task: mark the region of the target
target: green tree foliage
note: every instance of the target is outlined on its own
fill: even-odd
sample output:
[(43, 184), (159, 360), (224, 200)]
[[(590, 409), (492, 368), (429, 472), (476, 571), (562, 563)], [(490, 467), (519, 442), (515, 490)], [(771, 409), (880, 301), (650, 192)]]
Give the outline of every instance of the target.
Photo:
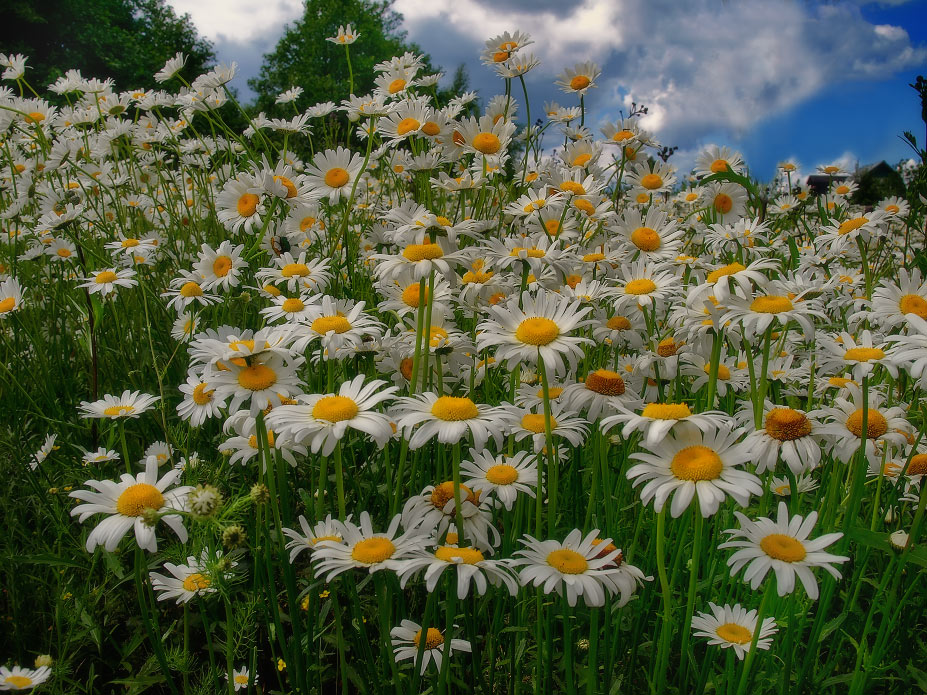
[(215, 59), (211, 43), (199, 37), (188, 15), (179, 18), (164, 0), (43, 0), (39, 2), (16, 0), (0, 0), (4, 21), (0, 27), (0, 50), (9, 53), (21, 53), (30, 57), (26, 78), (39, 92), (69, 69), (78, 68), (85, 77), (114, 78), (118, 89), (151, 88), (157, 86), (152, 75), (179, 50), (189, 57), (183, 74), (198, 75)]
[[(305, 89), (300, 103), (309, 105), (324, 101), (338, 102), (350, 96), (349, 73), (344, 46), (324, 40), (337, 35), (338, 27), (350, 23), (360, 38), (349, 47), (354, 83), (354, 95), (368, 94), (374, 87), (373, 65), (408, 51), (423, 53), (419, 47), (406, 41), (406, 32), (400, 29), (402, 16), (392, 9), (393, 0), (307, 0), (302, 18), (287, 27), (273, 52), (266, 54), (259, 76), (248, 81), (249, 85), (258, 95), (256, 108), (269, 114), (292, 114), (292, 109), (282, 109), (274, 104), (277, 95), (295, 85)], [(454, 83), (447, 93), (455, 89), (458, 94), (466, 90), (468, 79), (461, 65), (454, 75)], [(426, 54), (424, 75), (436, 71)], [(441, 90), (439, 100), (447, 95)]]

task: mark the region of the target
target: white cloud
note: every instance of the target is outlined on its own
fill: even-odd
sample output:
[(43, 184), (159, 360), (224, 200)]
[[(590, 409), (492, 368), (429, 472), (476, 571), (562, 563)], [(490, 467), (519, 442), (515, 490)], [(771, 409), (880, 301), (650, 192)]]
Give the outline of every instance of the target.
[(253, 0), (167, 0), (179, 15), (188, 14), (200, 33), (212, 40), (225, 40), (235, 42), (246, 42), (256, 37), (270, 33), (279, 35), (284, 24), (297, 18), (302, 14), (303, 6), (302, 0), (265, 0), (257, 4)]

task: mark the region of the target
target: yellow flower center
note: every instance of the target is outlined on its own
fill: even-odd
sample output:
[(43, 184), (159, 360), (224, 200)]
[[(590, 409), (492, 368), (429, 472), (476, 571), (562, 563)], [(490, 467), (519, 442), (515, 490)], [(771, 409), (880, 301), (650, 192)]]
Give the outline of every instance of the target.
[(200, 573), (196, 572), (187, 576), (183, 581), (182, 586), (187, 591), (194, 592), (198, 590), (202, 590), (208, 588), (211, 584), (211, 580), (207, 577)]
[(773, 408), (766, 417), (765, 426), (767, 434), (774, 439), (781, 441), (792, 441), (808, 435), (812, 430), (812, 424), (803, 413), (789, 408)]
[(192, 392), (192, 400), (198, 405), (202, 406), (212, 402), (214, 390), (208, 390), (208, 384), (204, 382), (197, 385)]
[(294, 183), (287, 177), (280, 175), (274, 175), (274, 181), (282, 185), (287, 190), (286, 198), (292, 198), (298, 196), (298, 191)]
[(282, 311), (289, 313), (302, 312), (305, 306), (301, 298), (293, 297), (285, 299), (281, 306)]
[(550, 319), (543, 317), (531, 317), (523, 320), (516, 329), (515, 334), (516, 339), (523, 343), (531, 345), (540, 346), (548, 345), (559, 337), (560, 330), (556, 323)]
[(736, 644), (745, 644), (752, 643), (753, 634), (747, 629), (741, 625), (736, 623), (726, 623), (716, 628), (716, 633), (718, 637), (728, 642)]
[[(722, 364), (718, 364), (718, 371), (717, 375), (719, 380), (726, 381), (730, 379), (731, 375), (729, 368)], [(710, 364), (706, 364), (703, 369), (706, 374), (710, 374)], [(709, 323), (705, 325), (711, 325), (711, 321), (707, 321)]]
[(623, 331), (631, 328), (630, 320), (623, 316), (617, 315), (608, 319), (605, 326), (611, 330)]
[(709, 273), (706, 279), (708, 283), (715, 283), (723, 277), (735, 274), (746, 269), (744, 265), (735, 262), (717, 269)]
[(246, 675), (241, 674), (239, 675), (235, 675), (233, 679), (234, 683), (238, 685), (247, 685), (249, 677)]
[(62, 247), (57, 250), (56, 252), (59, 257), (66, 258), (70, 257), (72, 254), (68, 248)]
[(254, 215), (259, 202), (259, 198), (256, 194), (250, 193), (245, 193), (237, 200), (237, 210), (240, 216), (245, 217), (249, 217)]
[(441, 131), (440, 126), (436, 122), (432, 121), (427, 121), (421, 128), (421, 132), (428, 136), (433, 137), (439, 135)]
[(585, 89), (591, 84), (591, 80), (587, 76), (583, 75), (577, 75), (571, 79), (570, 84), (570, 88), (577, 91)]
[(485, 283), (493, 277), (494, 273), (491, 271), (467, 271), (462, 277), (462, 284), (468, 284), (475, 283), (480, 284)]
[(634, 133), (629, 130), (625, 129), (615, 133), (612, 137), (612, 140), (616, 142), (622, 142), (635, 138)]
[(334, 167), (327, 171), (324, 177), (324, 181), (326, 185), (332, 188), (340, 188), (346, 185), (350, 178), (348, 172), (344, 168), (338, 167)]
[(116, 503), (117, 512), (123, 516), (134, 517), (141, 516), (147, 508), (158, 510), (164, 506), (165, 500), (161, 492), (153, 485), (146, 483), (136, 483), (126, 488), (119, 496)]
[(637, 295), (642, 295), (649, 294), (657, 289), (656, 284), (651, 279), (645, 278), (633, 280), (627, 283), (625, 288), (626, 294)]
[(476, 405), (469, 397), (440, 396), (431, 407), (431, 414), (438, 419), (446, 421), (462, 421), (476, 418), (480, 415)]
[(179, 292), (182, 297), (189, 298), (202, 296), (203, 292), (199, 284), (192, 281), (188, 281), (181, 287)]
[(401, 136), (405, 135), (411, 132), (419, 130), (421, 124), (417, 119), (410, 117), (401, 119), (397, 125), (397, 134)]
[(774, 533), (766, 536), (760, 541), (760, 547), (769, 557), (791, 563), (803, 561), (807, 554), (804, 545), (796, 539), (787, 535)]
[(844, 357), (844, 361), (866, 362), (883, 359), (885, 355), (884, 351), (878, 348), (858, 347), (846, 350)]
[(657, 354), (661, 357), (667, 357), (674, 356), (682, 345), (682, 343), (677, 344), (672, 336), (660, 341), (657, 347)]
[(640, 183), (642, 187), (648, 190), (655, 190), (660, 188), (664, 185), (662, 177), (654, 173), (650, 173), (641, 178)]
[(785, 296), (769, 295), (756, 298), (750, 305), (750, 310), (757, 313), (774, 314), (790, 311), (794, 308), (790, 299)]
[(728, 214), (733, 209), (733, 199), (728, 195), (724, 193), (718, 193), (713, 201), (713, 206), (715, 210), (722, 214)]
[(287, 263), (281, 270), (281, 275), (286, 278), (293, 277), (301, 277), (308, 276), (310, 272), (307, 265), (303, 263)]
[(233, 266), (231, 258), (227, 256), (217, 256), (213, 263), (212, 269), (215, 276), (218, 277), (223, 277), (227, 276)]
[(899, 301), (899, 309), (904, 314), (912, 313), (922, 318), (927, 319), (927, 299), (915, 294), (905, 294)]
[(239, 385), (243, 388), (252, 391), (262, 391), (269, 388), (276, 383), (277, 377), (276, 372), (269, 366), (259, 363), (255, 363), (245, 367), (238, 372), (237, 379)]
[(676, 453), (671, 462), (670, 468), (674, 476), (679, 479), (693, 481), (714, 480), (719, 477), (723, 469), (722, 461), (716, 452), (710, 448), (700, 445), (693, 445), (685, 448)]
[[(545, 432), (545, 416), (542, 414), (529, 413), (524, 415), (521, 421), (521, 426), (528, 431), (538, 434)], [(551, 429), (556, 428), (558, 423), (554, 417), (551, 417)]]
[(572, 575), (584, 573), (588, 568), (588, 563), (584, 557), (574, 550), (564, 548), (555, 550), (548, 554), (546, 560), (549, 565), (563, 574), (568, 574)]
[(404, 257), (410, 261), (415, 262), (426, 260), (431, 260), (443, 257), (443, 250), (437, 243), (424, 243), (422, 244), (411, 244), (404, 249), (402, 253)]
[(857, 230), (869, 222), (867, 217), (863, 216), (847, 220), (840, 224), (838, 230), (838, 234), (843, 235), (849, 234), (851, 232)]
[(654, 229), (647, 227), (639, 227), (632, 232), (630, 238), (632, 243), (638, 248), (644, 251), (649, 252), (658, 250), (661, 246), (661, 237)]
[(32, 679), (28, 677), (20, 675), (12, 675), (5, 678), (4, 683), (8, 684), (17, 689), (23, 689), (32, 685), (33, 683)]
[(466, 564), (474, 565), (484, 560), (484, 556), (482, 552), (477, 549), (470, 547), (459, 548), (454, 546), (439, 546), (435, 552), (435, 557), (446, 562), (456, 562)]
[(324, 335), (330, 332), (341, 334), (351, 330), (352, 327), (349, 321), (343, 316), (337, 315), (331, 316), (323, 316), (314, 320), (311, 325), (311, 329), (317, 333)]
[(374, 537), (357, 542), (354, 546), (351, 553), (352, 559), (360, 563), (370, 565), (386, 561), (393, 555), (396, 549), (394, 544), (387, 538), (383, 537)]
[(107, 417), (119, 417), (128, 415), (135, 410), (134, 406), (126, 404), (121, 404), (107, 407), (103, 412)]
[(839, 195), (844, 195), (850, 192), (850, 187), (844, 184), (840, 184), (834, 191)]
[(572, 161), (572, 166), (577, 167), (582, 167), (586, 165), (591, 159), (592, 155), (588, 153), (581, 153), (575, 157)]
[(583, 198), (573, 199), (572, 203), (574, 207), (584, 213), (588, 216), (592, 216), (595, 212), (595, 207), (590, 201)]
[(509, 485), (518, 480), (519, 475), (517, 469), (507, 464), (497, 464), (486, 470), (486, 480), (496, 485)]
[(501, 141), (496, 135), (490, 132), (480, 132), (473, 138), (472, 145), (474, 149), (483, 154), (490, 155), (497, 153), (501, 148)]
[(585, 382), (585, 387), (589, 390), (607, 396), (619, 396), (625, 394), (625, 383), (621, 376), (616, 372), (605, 369), (599, 369), (587, 375)]
[[(885, 434), (888, 430), (888, 424), (886, 418), (877, 410), (870, 408), (868, 412), (867, 428), (867, 439), (876, 439)], [(863, 409), (858, 409), (848, 417), (845, 424), (848, 430), (858, 437), (862, 437)]]
[(727, 161), (723, 159), (715, 159), (710, 166), (710, 171), (713, 173), (719, 173), (729, 171), (730, 167)]
[(100, 272), (96, 275), (95, 280), (95, 284), (102, 284), (111, 283), (118, 279), (117, 273), (109, 270)]
[(907, 470), (908, 475), (922, 475), (927, 473), (927, 454), (916, 454), (911, 460)]
[(661, 420), (676, 420), (688, 418), (692, 413), (688, 405), (684, 403), (649, 403), (644, 408), (642, 412), (642, 417)]
[(338, 395), (322, 397), (313, 407), (312, 412), (313, 419), (324, 420), (331, 422), (339, 422), (352, 419), (358, 414), (359, 409), (355, 401), (349, 397)]
[(560, 187), (561, 191), (572, 193), (576, 195), (585, 195), (586, 191), (582, 184), (574, 181), (564, 181)]
[(424, 294), (424, 301), (422, 301), (420, 290), (420, 285), (417, 283), (413, 283), (406, 287), (401, 296), (403, 303), (412, 308), (418, 308), (428, 303), (428, 291), (426, 287)]
[[(438, 629), (429, 627), (425, 637), (425, 648), (430, 650), (435, 649), (444, 644), (444, 637)], [(420, 646), (422, 631), (419, 629), (414, 638), (414, 644), (417, 649)]]
[(0, 301), (0, 314), (6, 313), (13, 310), (15, 307), (15, 298), (11, 296)]
[(407, 81), (401, 78), (397, 78), (392, 81), (388, 86), (388, 91), (391, 95), (403, 90), (406, 87)]
[[(432, 492), (430, 498), (431, 503), (435, 508), (443, 510), (449, 501), (454, 500), (454, 485), (453, 481), (446, 481), (436, 486)], [(460, 485), (460, 491), (461, 501), (467, 500), (475, 505), (479, 505), (478, 492), (473, 491), (465, 485)], [(453, 541), (448, 538), (449, 543)]]

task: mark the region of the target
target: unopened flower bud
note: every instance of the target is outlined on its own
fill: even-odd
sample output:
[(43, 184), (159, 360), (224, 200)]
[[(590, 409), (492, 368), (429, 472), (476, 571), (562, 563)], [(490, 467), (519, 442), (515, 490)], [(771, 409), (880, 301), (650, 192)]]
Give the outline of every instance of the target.
[(258, 483), (253, 485), (250, 491), (250, 496), (253, 503), (257, 505), (266, 504), (270, 499), (270, 493), (266, 485)]

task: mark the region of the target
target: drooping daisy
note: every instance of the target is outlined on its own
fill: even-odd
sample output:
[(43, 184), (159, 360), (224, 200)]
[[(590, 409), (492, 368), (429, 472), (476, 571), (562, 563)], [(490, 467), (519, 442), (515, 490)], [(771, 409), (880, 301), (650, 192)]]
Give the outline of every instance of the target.
[(422, 651), (422, 661), (420, 673), (424, 674), (430, 664), (434, 664), (437, 671), (441, 671), (446, 650), (448, 658), (455, 651), (471, 652), (471, 646), (469, 642), (459, 639), (450, 639), (448, 643), (445, 639), (445, 634), (435, 627), (429, 627), (424, 636), (425, 643), (423, 651), (421, 643), (423, 637), (421, 626), (409, 620), (403, 620), (399, 626), (391, 629), (390, 634), (395, 661), (399, 662), (411, 659), (417, 666), (418, 653)]
[(88, 290), (90, 294), (99, 293), (103, 298), (117, 291), (117, 287), (132, 287), (139, 283), (134, 279), (136, 272), (131, 269), (121, 269), (113, 268), (94, 272), (90, 277), (83, 278), (82, 283), (77, 286)]
[(298, 519), (303, 533), (293, 529), (282, 528), (284, 535), (291, 539), (285, 546), (290, 551), (289, 560), (291, 565), (303, 550), (312, 551), (318, 543), (325, 540), (337, 543), (342, 543), (344, 536), (344, 526), (342, 521), (333, 518), (330, 513), (326, 518), (311, 526), (302, 514)]
[(181, 542), (186, 542), (188, 534), (182, 523), (182, 517), (173, 512), (185, 509), (187, 495), (193, 487), (183, 486), (169, 490), (182, 472), (172, 468), (159, 479), (157, 460), (151, 456), (146, 462), (145, 471), (136, 475), (122, 474), (119, 482), (90, 480), (86, 482), (93, 490), (76, 490), (68, 495), (84, 502), (70, 511), (72, 516), (78, 515), (81, 523), (93, 514), (102, 513), (109, 515), (92, 530), (86, 542), (86, 550), (92, 553), (99, 544), (111, 553), (130, 529), (134, 529), (135, 539), (141, 549), (157, 552), (157, 541), (154, 529), (145, 523), (144, 516), (149, 509), (161, 515), (159, 518), (175, 532)]
[(412, 558), (396, 561), (396, 570), (400, 580), (400, 586), (404, 588), (409, 580), (423, 570), (427, 592), (434, 592), (445, 569), (454, 568), (457, 579), (457, 597), (462, 600), (469, 594), (471, 584), (475, 585), (476, 593), (481, 596), (485, 594), (489, 584), (496, 586), (504, 585), (512, 597), (517, 594), (518, 584), (505, 561), (486, 558), (480, 549), (473, 547), (459, 547), (455, 545), (440, 545), (433, 552), (425, 549), (416, 551)]
[(520, 568), (519, 579), (523, 586), (533, 585), (542, 588), (545, 593), (555, 591), (562, 596), (565, 591), (569, 606), (575, 606), (580, 595), (588, 607), (604, 606), (606, 593), (612, 593), (615, 586), (606, 580), (610, 575), (617, 574), (619, 570), (614, 561), (622, 554), (617, 548), (604, 553), (599, 546), (603, 543), (608, 547), (611, 539), (599, 539), (598, 530), (593, 530), (584, 537), (579, 529), (573, 529), (562, 542), (554, 540), (538, 540), (529, 535), (520, 541), (526, 547), (515, 552), (516, 557), (511, 564)]
[(622, 437), (628, 438), (634, 431), (641, 431), (644, 435), (644, 446), (649, 447), (655, 446), (672, 430), (684, 430), (690, 425), (704, 432), (708, 432), (721, 426), (731, 420), (726, 413), (719, 411), (711, 411), (703, 413), (693, 413), (687, 403), (681, 402), (652, 402), (645, 404), (639, 414), (623, 407), (618, 414), (601, 419), (600, 426), (604, 434), (613, 427), (623, 423)]
[(491, 454), (489, 450), (470, 449), (470, 460), (462, 461), (460, 465), (461, 474), (464, 478), (464, 484), (474, 490), (480, 490), (483, 494), (495, 497), (508, 511), (512, 509), (519, 493), (524, 493), (534, 498), (538, 482), (538, 475), (536, 457), (529, 452), (521, 451), (511, 456)]
[(170, 299), (167, 303), (168, 308), (174, 308), (179, 315), (185, 313), (191, 305), (208, 306), (219, 302), (221, 297), (206, 292), (203, 287), (203, 280), (201, 276), (189, 271), (180, 271), (179, 275), (171, 280), (170, 289), (162, 293), (161, 296)]
[(584, 325), (583, 317), (590, 311), (592, 307), (582, 307), (580, 302), (542, 291), (535, 296), (527, 295), (523, 296), (523, 307), (519, 308), (517, 298), (512, 298), (503, 306), (498, 305), (490, 307), (492, 318), (482, 322), (478, 325), (477, 344), (480, 351), (496, 345), (495, 359), (510, 365), (521, 363), (536, 364), (540, 358), (553, 375), (564, 373), (566, 369), (565, 358), (571, 369), (575, 369), (577, 359), (583, 355), (582, 345), (592, 342), (587, 338), (571, 336), (570, 332)]
[(138, 391), (125, 390), (119, 397), (107, 393), (102, 399), (92, 402), (82, 401), (79, 408), (81, 417), (88, 418), (108, 418), (112, 419), (129, 418), (136, 418), (151, 408), (154, 403), (158, 401), (159, 397), (142, 393)]
[(714, 514), (726, 495), (730, 495), (742, 506), (748, 506), (750, 495), (761, 495), (763, 490), (759, 477), (739, 468), (752, 459), (753, 453), (744, 443), (737, 444), (741, 431), (723, 427), (702, 432), (693, 428), (679, 429), (669, 434), (667, 438), (657, 443), (646, 445), (647, 451), (633, 453), (630, 458), (640, 461), (626, 472), (635, 487), (646, 482), (641, 491), (641, 500), (646, 506), (653, 498), (655, 511), (660, 512), (668, 498), (673, 495), (670, 513), (673, 518), (680, 517), (697, 493), (701, 515), (706, 518)]
[(476, 403), (468, 397), (442, 396), (429, 392), (414, 396), (398, 399), (396, 407), (397, 426), (409, 440), (410, 449), (418, 449), (435, 435), (441, 444), (452, 444), (458, 442), (468, 434), (472, 435), (474, 448), (483, 449), (490, 436), (501, 446), (501, 438), (507, 428), (509, 419), (506, 412), (500, 408)]
[[(745, 654), (750, 650), (757, 627), (758, 617), (757, 610), (748, 611), (739, 604), (719, 606), (709, 601), (710, 613), (700, 612), (693, 616), (691, 625), (696, 636), (709, 638), (708, 644), (720, 646), (724, 648), (733, 648), (738, 659), (743, 660)], [(778, 630), (774, 617), (764, 618), (756, 646), (757, 649), (769, 650), (773, 636)]]
[(51, 674), (51, 669), (47, 666), (42, 666), (36, 669), (32, 669), (24, 668), (15, 664), (11, 670), (5, 666), (0, 666), (0, 691), (10, 691), (29, 690), (47, 681)]
[(819, 593), (818, 586), (811, 569), (817, 567), (823, 568), (836, 579), (840, 578), (840, 572), (832, 565), (849, 561), (848, 557), (835, 555), (822, 551), (842, 537), (842, 533), (825, 534), (813, 540), (808, 540), (819, 515), (814, 510), (806, 518), (799, 515), (790, 518), (786, 502), (779, 502), (777, 521), (764, 516), (753, 522), (740, 512), (734, 512), (742, 528), (725, 530), (733, 539), (721, 544), (719, 548), (735, 548), (739, 549), (728, 559), (732, 577), (747, 567), (744, 578), (755, 591), (771, 569), (775, 572), (778, 596), (784, 596), (794, 591), (797, 575), (811, 600), (817, 600)]
[(397, 515), (392, 519), (385, 533), (374, 533), (368, 512), (362, 511), (359, 526), (348, 520), (343, 521), (344, 533), (342, 543), (331, 540), (320, 540), (316, 545), (312, 555), (317, 576), (324, 576), (327, 583), (340, 574), (354, 568), (366, 569), (371, 573), (386, 569), (395, 569), (395, 561), (407, 558), (414, 550), (422, 547), (423, 539), (419, 532), (414, 530), (398, 535), (401, 516)]
[(372, 410), (378, 403), (391, 399), (399, 388), (392, 386), (379, 390), (388, 383), (378, 379), (365, 384), (365, 376), (361, 373), (351, 381), (342, 384), (337, 394), (314, 394), (297, 396), (299, 404), (277, 406), (266, 416), (267, 425), (282, 434), (287, 434), (299, 443), (310, 442), (311, 452), (329, 456), (346, 433), (349, 427), (367, 433), (381, 448), (392, 434), (389, 416)]

